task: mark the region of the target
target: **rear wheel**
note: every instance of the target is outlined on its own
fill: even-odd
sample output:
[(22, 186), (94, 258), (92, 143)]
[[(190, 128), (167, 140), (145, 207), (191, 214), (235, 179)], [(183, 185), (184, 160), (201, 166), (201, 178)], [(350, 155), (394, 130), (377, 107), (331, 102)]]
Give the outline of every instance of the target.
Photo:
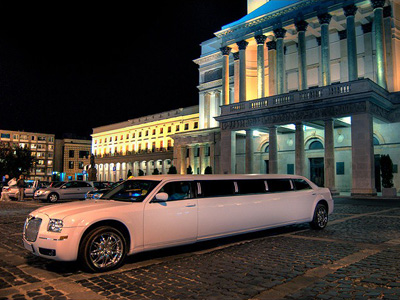
[(79, 251), (79, 258), (83, 263), (86, 269), (95, 272), (105, 272), (117, 268), (123, 264), (127, 251), (127, 245), (125, 237), (120, 231), (113, 227), (107, 226), (101, 226), (90, 231), (82, 240)]
[(57, 202), (59, 198), (58, 194), (56, 193), (51, 193), (50, 195), (49, 193), (48, 199), (47, 197), (48, 202), (53, 203)]
[(311, 223), (310, 224), (313, 229), (321, 230), (321, 229), (325, 228), (328, 222), (328, 212), (327, 207), (323, 204), (320, 203), (316, 206), (313, 219)]

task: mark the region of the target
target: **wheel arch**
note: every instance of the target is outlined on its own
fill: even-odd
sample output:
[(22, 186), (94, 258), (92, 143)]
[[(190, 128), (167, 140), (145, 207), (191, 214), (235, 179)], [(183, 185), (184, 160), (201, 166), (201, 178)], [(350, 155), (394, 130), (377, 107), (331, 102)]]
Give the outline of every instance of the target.
[(109, 226), (118, 229), (124, 236), (126, 240), (127, 246), (127, 253), (129, 253), (129, 251), (131, 244), (130, 232), (129, 231), (125, 224), (124, 225), (121, 221), (110, 219), (108, 220), (103, 220), (96, 222), (92, 224), (87, 228), (86, 228), (81, 237), (79, 242), (79, 246), (78, 249), (80, 249), (82, 245), (82, 242), (86, 235), (90, 233), (93, 229), (103, 226)]

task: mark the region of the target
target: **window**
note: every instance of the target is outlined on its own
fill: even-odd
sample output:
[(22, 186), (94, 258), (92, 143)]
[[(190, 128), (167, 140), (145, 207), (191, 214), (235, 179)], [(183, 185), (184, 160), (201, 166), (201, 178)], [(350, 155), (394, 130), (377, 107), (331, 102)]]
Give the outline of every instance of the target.
[(160, 190), (160, 192), (164, 192), (168, 194), (168, 200), (179, 200), (188, 199), (192, 198), (192, 191), (191, 182), (184, 182), (181, 181), (177, 182), (171, 182), (164, 185)]
[(178, 125), (176, 125), (176, 131), (179, 131), (180, 130), (180, 126)]
[(235, 191), (234, 182), (229, 180), (210, 180), (208, 181), (201, 181), (201, 192), (203, 197), (212, 197), (225, 196), (229, 196), (234, 195)]
[(293, 179), (292, 181), (296, 190), (307, 190), (312, 188), (310, 186), (305, 180), (301, 179)]
[(159, 184), (159, 181), (137, 180), (129, 180), (124, 182), (107, 192), (102, 196), (102, 199), (112, 199), (116, 201), (139, 202), (143, 201), (148, 194)]
[(188, 123), (184, 125), (184, 130), (188, 130), (189, 128), (189, 124)]
[(291, 191), (292, 189), (291, 184), (289, 179), (267, 179), (268, 191), (271, 192), (282, 192)]
[(163, 134), (163, 128), (164, 127), (160, 128), (160, 132), (159, 130), (160, 134)]
[(1, 138), (5, 138), (9, 139), (10, 138), (10, 134), (2, 133), (1, 134)]
[(152, 131), (152, 135), (156, 135), (156, 129), (153, 129)]
[(139, 132), (139, 138), (143, 137), (142, 136), (142, 132)]
[(344, 163), (345, 162), (337, 162), (336, 165), (336, 175), (343, 175), (345, 174)]
[(129, 139), (129, 134), (127, 134), (126, 137), (126, 139)]
[(69, 169), (74, 169), (74, 162), (73, 161), (69, 161)]
[(146, 129), (145, 136), (148, 136), (149, 135), (149, 131), (147, 130)]
[(172, 140), (168, 140), (167, 143), (168, 150), (169, 149), (173, 148), (172, 147)]
[(206, 146), (205, 149), (205, 157), (209, 157), (210, 155), (210, 146)]
[(287, 164), (287, 174), (293, 175), (294, 173), (294, 164)]
[(74, 158), (74, 150), (69, 150), (69, 158)]
[(246, 194), (250, 194), (265, 193), (266, 191), (265, 181), (263, 180), (238, 180), (237, 182), (239, 195), (240, 194), (242, 195)]
[(88, 158), (89, 156), (89, 151), (84, 150), (86, 151), (81, 150), (80, 152), (79, 150), (79, 158)]
[(195, 150), (194, 153), (195, 158), (196, 157), (200, 157), (200, 148), (196, 147), (198, 148), (193, 149)]
[(198, 122), (195, 122), (194, 125), (194, 129), (197, 129), (198, 127)]
[(42, 136), (38, 136), (38, 141), (46, 141), (46, 137)]
[(81, 161), (79, 161), (78, 164), (78, 168), (80, 169), (84, 169), (84, 163)]
[(316, 141), (312, 141), (309, 146), (309, 150), (316, 150), (323, 149), (323, 144), (318, 140), (314, 140)]
[(168, 129), (168, 133), (171, 133), (171, 126), (169, 126)]

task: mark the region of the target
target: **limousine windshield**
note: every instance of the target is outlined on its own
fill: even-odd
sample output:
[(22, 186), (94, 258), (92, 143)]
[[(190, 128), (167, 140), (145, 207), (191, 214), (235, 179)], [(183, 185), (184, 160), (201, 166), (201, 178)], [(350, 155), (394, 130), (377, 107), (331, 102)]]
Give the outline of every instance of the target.
[(127, 180), (113, 189), (104, 194), (100, 199), (110, 199), (118, 201), (135, 202), (142, 202), (146, 197), (161, 181), (139, 180)]

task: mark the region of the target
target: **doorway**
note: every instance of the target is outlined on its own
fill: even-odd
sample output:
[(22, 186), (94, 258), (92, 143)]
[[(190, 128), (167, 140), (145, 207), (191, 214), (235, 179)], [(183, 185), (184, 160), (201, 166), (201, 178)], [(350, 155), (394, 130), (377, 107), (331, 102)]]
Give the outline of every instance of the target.
[(322, 187), (324, 186), (324, 158), (310, 158), (310, 180), (319, 186)]
[(381, 174), (380, 155), (378, 154), (379, 155), (374, 155), (375, 167), (375, 187), (377, 192), (381, 192)]

